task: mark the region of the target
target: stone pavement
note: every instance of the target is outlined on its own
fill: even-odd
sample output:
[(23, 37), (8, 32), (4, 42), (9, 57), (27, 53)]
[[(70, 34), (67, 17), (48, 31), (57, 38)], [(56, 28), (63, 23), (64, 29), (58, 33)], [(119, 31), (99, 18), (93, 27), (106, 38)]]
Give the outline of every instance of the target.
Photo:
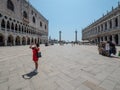
[[(31, 71), (35, 70), (34, 69), (34, 64), (32, 60), (32, 53), (28, 46), (24, 46), (6, 47), (0, 47), (0, 90), (120, 90), (120, 59), (116, 57), (111, 58), (99, 55), (96, 46), (92, 46), (84, 45), (86, 46), (81, 45), (79, 46), (77, 45), (72, 47), (71, 45), (67, 45), (61, 46), (57, 45), (45, 47), (46, 46), (41, 45), (42, 56), (43, 57), (39, 59), (39, 68), (38, 73), (32, 73)], [(31, 78), (25, 77), (23, 79), (23, 75), (27, 75)], [(120, 50), (120, 47), (118, 47), (118, 50)]]

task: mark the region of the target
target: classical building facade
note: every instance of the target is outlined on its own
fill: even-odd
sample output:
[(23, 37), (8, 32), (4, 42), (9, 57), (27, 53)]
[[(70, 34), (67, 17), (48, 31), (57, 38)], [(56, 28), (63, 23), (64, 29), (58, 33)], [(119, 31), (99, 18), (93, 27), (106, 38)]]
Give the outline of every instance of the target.
[(104, 15), (102, 16), (104, 17), (102, 17), (90, 25), (84, 29), (82, 31), (82, 40), (88, 40), (93, 43), (98, 43), (102, 41), (113, 41), (113, 42), (117, 44), (115, 45), (120, 45), (120, 5), (118, 2), (118, 6), (114, 9), (112, 7), (112, 11), (106, 13), (108, 14)]
[(0, 46), (15, 45), (28, 45), (33, 42), (38, 43), (44, 43), (48, 42), (48, 20), (37, 11), (30, 3), (25, 0), (0, 0)]

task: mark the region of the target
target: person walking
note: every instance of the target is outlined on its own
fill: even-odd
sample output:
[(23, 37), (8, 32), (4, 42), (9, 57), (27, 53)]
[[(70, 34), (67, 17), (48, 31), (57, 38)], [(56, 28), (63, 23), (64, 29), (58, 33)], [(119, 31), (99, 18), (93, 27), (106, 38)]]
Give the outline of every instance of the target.
[(40, 50), (39, 45), (38, 43), (34, 44), (31, 44), (30, 47), (32, 50), (33, 55), (33, 59), (35, 66), (35, 70), (33, 71), (37, 72), (38, 68), (38, 51)]

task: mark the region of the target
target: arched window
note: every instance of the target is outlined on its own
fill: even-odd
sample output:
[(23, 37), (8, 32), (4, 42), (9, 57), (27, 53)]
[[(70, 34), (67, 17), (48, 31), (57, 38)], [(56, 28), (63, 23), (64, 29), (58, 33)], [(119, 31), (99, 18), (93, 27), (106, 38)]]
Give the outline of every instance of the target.
[(19, 33), (21, 30), (21, 26), (19, 24)]
[(40, 20), (40, 25), (42, 28), (42, 22)]
[(35, 23), (35, 17), (33, 17), (33, 23)]
[(5, 23), (4, 18), (1, 23), (1, 27), (4, 28), (5, 28)]
[(7, 0), (7, 8), (13, 11), (14, 11), (14, 6), (12, 1), (11, 0)]
[(12, 22), (11, 27), (12, 31), (14, 31), (14, 24)]
[(7, 23), (7, 29), (10, 29), (10, 24), (8, 20)]
[(26, 27), (24, 27), (24, 31), (26, 34)]
[(25, 10), (23, 13), (23, 17), (27, 19), (28, 17), (27, 12)]
[(16, 32), (18, 27), (16, 23), (15, 28)]
[(0, 17), (2, 17), (2, 14), (0, 12)]
[(23, 32), (23, 25), (22, 27), (22, 34)]

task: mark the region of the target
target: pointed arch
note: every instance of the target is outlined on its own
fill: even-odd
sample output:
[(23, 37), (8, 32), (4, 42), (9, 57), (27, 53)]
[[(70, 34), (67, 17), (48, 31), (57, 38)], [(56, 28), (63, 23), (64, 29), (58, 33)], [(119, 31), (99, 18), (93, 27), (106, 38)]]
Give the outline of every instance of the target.
[(1, 23), (1, 27), (4, 28), (5, 28), (5, 20), (3, 19)]
[(23, 13), (23, 17), (27, 19), (28, 17), (27, 12), (25, 10)]
[(7, 31), (11, 30), (10, 29), (10, 23), (11, 22), (7, 21)]
[(14, 5), (12, 1), (11, 0), (7, 0), (7, 8), (12, 11), (14, 11)]
[(8, 46), (10, 46), (14, 45), (13, 40), (14, 42), (14, 39), (12, 35), (9, 35), (8, 38), (7, 42)]
[(19, 25), (15, 24), (15, 30), (17, 33), (18, 26)]
[(20, 38), (21, 37), (17, 36), (15, 41), (16, 45), (20, 45)]
[(22, 39), (22, 45), (26, 45), (26, 38), (24, 36)]
[(31, 44), (30, 43), (30, 38), (28, 36), (27, 41), (27, 45)]
[(14, 31), (14, 24), (12, 22), (11, 26), (11, 30)]
[(19, 32), (21, 32), (21, 26), (19, 24)]
[(32, 20), (34, 24), (36, 21), (34, 15)]

